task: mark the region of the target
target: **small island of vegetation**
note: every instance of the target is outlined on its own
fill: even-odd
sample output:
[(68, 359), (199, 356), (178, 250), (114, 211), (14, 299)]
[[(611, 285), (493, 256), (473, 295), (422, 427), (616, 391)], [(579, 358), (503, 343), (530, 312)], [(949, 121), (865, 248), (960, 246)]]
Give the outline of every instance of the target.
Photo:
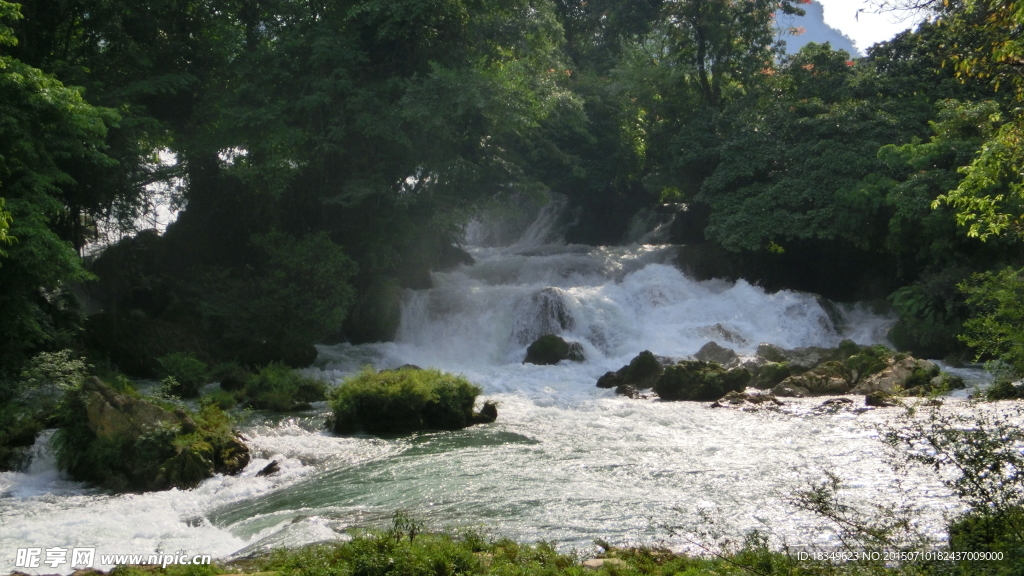
[(375, 371), (371, 367), (345, 380), (333, 391), (330, 402), (334, 418), (333, 431), (344, 434), (361, 431), (377, 434), (406, 433), (421, 430), (456, 430), (478, 423), (494, 421), (494, 417), (485, 410), (478, 414), (473, 411), (475, 401), (482, 389), (462, 377), (436, 370), (410, 366), (391, 370)]

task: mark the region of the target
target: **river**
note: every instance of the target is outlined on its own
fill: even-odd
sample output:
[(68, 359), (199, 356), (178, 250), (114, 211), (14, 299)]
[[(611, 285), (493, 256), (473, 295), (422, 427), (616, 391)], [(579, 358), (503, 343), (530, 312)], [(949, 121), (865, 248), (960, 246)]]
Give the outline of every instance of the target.
[[(666, 403), (651, 399), (630, 400), (594, 386), (599, 375), (622, 366), (642, 350), (680, 358), (694, 353), (710, 339), (748, 355), (763, 341), (786, 347), (835, 345), (845, 337), (863, 344), (881, 342), (891, 320), (860, 307), (848, 307), (830, 315), (814, 295), (783, 291), (772, 294), (745, 282), (693, 281), (674, 267), (675, 247), (662, 245), (599, 247), (567, 245), (531, 229), (513, 246), (470, 248), (476, 264), (433, 275), (433, 289), (405, 292), (402, 323), (394, 343), (322, 346), (316, 365), (306, 371), (336, 383), (366, 364), (385, 369), (408, 363), (459, 372), (484, 389), (482, 398), (498, 401), (498, 422), (455, 432), (426, 433), (396, 438), (337, 437), (324, 430), (327, 406), (299, 415), (241, 414), (241, 426), (255, 459), (238, 477), (213, 477), (193, 490), (115, 495), (61, 478), (44, 438), (28, 471), (0, 473), (0, 573), (14, 570), (16, 548), (96, 546), (97, 555), (187, 551), (222, 558), (245, 555), (274, 547), (344, 539), (352, 527), (384, 527), (399, 509), (435, 528), (475, 529), (524, 541), (549, 540), (566, 549), (591, 550), (596, 537), (617, 544), (662, 544), (684, 549), (693, 545), (674, 533), (706, 527), (703, 516), (715, 517), (723, 533), (737, 535), (756, 528), (771, 534), (775, 543), (826, 545), (834, 539), (821, 520), (793, 506), (793, 496), (831, 469), (848, 482), (844, 494), (857, 504), (903, 500), (919, 508), (922, 530), (941, 537), (944, 514), (957, 507), (935, 478), (915, 471), (897, 478), (887, 464), (879, 433), (895, 416), (896, 410), (821, 411), (821, 399), (792, 400), (779, 410), (750, 412), (711, 408), (705, 403)], [(549, 366), (523, 365), (524, 350), (532, 339), (550, 330), (582, 343), (587, 361)], [(255, 476), (271, 460), (278, 460), (282, 471), (270, 477)], [(43, 566), (36, 573), (70, 572)]]

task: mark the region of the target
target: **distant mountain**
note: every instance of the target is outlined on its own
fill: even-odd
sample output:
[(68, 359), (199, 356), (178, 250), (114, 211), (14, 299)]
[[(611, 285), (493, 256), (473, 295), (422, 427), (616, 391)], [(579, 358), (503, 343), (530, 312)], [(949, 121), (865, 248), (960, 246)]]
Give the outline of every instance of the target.
[[(795, 16), (777, 13), (777, 24), (781, 30), (779, 37), (786, 42), (786, 54), (793, 54), (799, 51), (801, 47), (811, 42), (821, 43), (829, 42), (832, 48), (845, 50), (853, 56), (863, 56), (863, 52), (855, 46), (854, 41), (838, 30), (827, 25), (824, 20), (824, 7), (818, 1), (813, 1), (809, 4), (800, 5), (806, 12), (806, 16)], [(804, 32), (798, 35), (793, 35), (789, 32), (789, 28), (802, 28)]]

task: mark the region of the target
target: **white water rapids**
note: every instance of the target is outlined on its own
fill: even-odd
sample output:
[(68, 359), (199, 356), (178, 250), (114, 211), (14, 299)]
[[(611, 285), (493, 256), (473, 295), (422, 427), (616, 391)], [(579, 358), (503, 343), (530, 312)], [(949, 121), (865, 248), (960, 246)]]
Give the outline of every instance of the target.
[[(399, 335), (394, 343), (321, 347), (316, 372), (335, 383), (367, 363), (383, 369), (409, 363), (459, 372), (484, 388), (484, 398), (499, 401), (499, 421), (456, 432), (429, 433), (397, 438), (337, 437), (324, 430), (325, 404), (312, 413), (286, 417), (250, 415), (241, 427), (256, 458), (239, 477), (212, 477), (193, 490), (114, 495), (60, 477), (43, 440), (29, 471), (0, 475), (0, 574), (13, 570), (17, 548), (95, 546), (99, 555), (186, 551), (223, 558), (271, 548), (344, 538), (350, 527), (384, 527), (399, 509), (435, 528), (458, 525), (526, 541), (555, 540), (561, 547), (589, 549), (596, 537), (616, 544), (657, 543), (686, 547), (665, 526), (694, 528), (701, 510), (710, 510), (734, 534), (758, 528), (791, 545), (827, 543), (831, 537), (819, 519), (792, 506), (791, 497), (827, 469), (847, 480), (846, 496), (862, 504), (905, 497), (923, 509), (920, 524), (929, 533), (941, 534), (944, 512), (957, 506), (932, 476), (896, 477), (884, 462), (878, 429), (893, 417), (893, 410), (823, 413), (813, 410), (822, 399), (796, 400), (780, 412), (710, 409), (707, 404), (626, 399), (594, 386), (599, 375), (622, 366), (643, 349), (678, 358), (692, 354), (710, 339), (749, 355), (760, 341), (787, 347), (836, 345), (843, 337), (867, 344), (879, 341), (890, 321), (860, 309), (848, 309), (839, 329), (813, 295), (785, 292), (769, 294), (744, 282), (693, 282), (671, 265), (675, 250), (669, 246), (590, 247), (522, 242), (513, 247), (472, 249), (477, 264), (433, 275), (434, 289), (406, 292)], [(528, 342), (549, 330), (582, 343), (588, 361), (547, 366), (521, 364)], [(255, 476), (272, 459), (280, 461), (282, 472), (266, 478)], [(36, 573), (70, 572), (70, 568), (42, 566)], [(902, 481), (908, 492), (897, 492), (896, 479)]]

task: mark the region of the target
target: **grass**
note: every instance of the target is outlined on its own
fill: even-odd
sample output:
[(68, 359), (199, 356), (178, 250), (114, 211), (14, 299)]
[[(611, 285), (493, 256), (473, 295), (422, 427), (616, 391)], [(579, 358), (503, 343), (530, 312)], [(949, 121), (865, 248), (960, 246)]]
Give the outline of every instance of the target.
[[(992, 549), (993, 540), (1007, 553), (1004, 561), (906, 561), (901, 563), (878, 560), (839, 561), (835, 558), (810, 559), (794, 551), (769, 549), (767, 537), (755, 531), (734, 545), (727, 545), (724, 552), (697, 557), (648, 546), (621, 548), (596, 539), (604, 565), (590, 568), (583, 563), (586, 556), (575, 550), (565, 553), (550, 542), (523, 544), (507, 538), (493, 538), (474, 530), (426, 532), (424, 524), (400, 512), (393, 518), (392, 528), (385, 531), (352, 530), (347, 542), (314, 544), (296, 549), (277, 549), (263, 555), (244, 558), (223, 566), (171, 566), (165, 569), (149, 567), (125, 566), (115, 568), (110, 576), (143, 576), (156, 573), (165, 576), (210, 576), (245, 573), (258, 576), (677, 576), (1012, 576), (1024, 573), (1024, 565), (1018, 565), (1020, 548), (1002, 538), (1007, 534), (1006, 522), (989, 520), (961, 522), (951, 528), (951, 549), (980, 552)], [(847, 554), (864, 551), (853, 547), (834, 551)], [(1013, 523), (1020, 519), (1019, 510), (1014, 510)]]
[[(225, 567), (169, 567), (165, 570), (136, 567), (117, 567), (111, 576), (140, 576), (157, 573), (167, 576), (213, 576), (219, 573), (247, 573), (268, 576), (684, 576), (928, 576), (973, 574), (969, 567), (955, 563), (906, 563), (902, 565), (867, 564), (858, 562), (835, 563), (799, 559), (796, 555), (770, 550), (755, 539), (736, 551), (713, 557), (693, 557), (654, 547), (609, 548), (602, 555), (606, 562), (596, 569), (582, 565), (584, 556), (577, 552), (560, 552), (553, 543), (522, 544), (506, 538), (490, 539), (476, 532), (453, 533), (413, 533), (391, 530), (384, 532), (356, 532), (351, 540), (343, 543), (318, 544), (296, 549), (278, 549), (262, 557), (246, 559)], [(991, 574), (1016, 574), (1011, 571)]]
[(472, 423), (474, 402), (482, 389), (459, 376), (432, 369), (417, 369), (411, 368), (377, 372), (369, 367), (357, 375), (346, 379), (332, 395), (331, 406), (334, 413), (334, 431), (345, 434), (360, 431), (374, 433), (403, 433), (426, 429), (452, 430), (464, 428)]

